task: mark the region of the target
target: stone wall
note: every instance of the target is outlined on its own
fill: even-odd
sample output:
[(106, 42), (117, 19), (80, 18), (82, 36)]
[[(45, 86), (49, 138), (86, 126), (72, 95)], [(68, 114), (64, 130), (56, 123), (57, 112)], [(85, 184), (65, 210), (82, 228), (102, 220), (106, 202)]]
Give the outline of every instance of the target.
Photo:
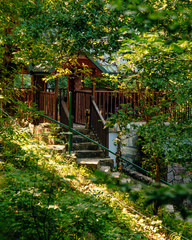
[[(137, 130), (135, 129), (130, 125), (128, 126), (130, 130), (130, 131), (128, 135), (125, 135), (121, 136), (121, 151), (122, 157), (123, 157), (130, 161), (130, 162), (137, 163), (140, 158), (140, 154), (139, 149), (137, 145)], [(134, 167), (128, 163), (124, 161), (123, 162), (123, 166), (124, 168), (135, 169), (135, 167)], [(136, 125), (141, 125), (145, 123), (143, 122), (139, 122), (141, 123), (133, 123)]]
[(172, 164), (168, 166), (167, 178), (167, 182), (171, 184), (178, 184), (187, 183), (191, 182), (192, 178), (192, 174), (191, 174), (185, 170), (185, 168), (176, 163)]
[[(137, 130), (135, 130), (131, 125), (129, 126), (130, 132), (125, 136), (121, 136), (121, 152), (122, 156), (131, 162), (135, 163), (136, 165), (140, 158), (140, 153), (139, 148), (137, 145)], [(192, 174), (187, 172), (186, 171), (183, 167), (178, 164), (174, 163), (174, 164), (168, 166), (167, 169), (167, 182), (172, 184), (187, 183), (191, 181), (192, 179)], [(123, 162), (123, 167), (127, 170), (137, 170), (135, 167), (124, 161)], [(141, 125), (145, 123), (143, 122), (139, 122), (141, 123), (133, 123), (136, 125)], [(118, 131), (118, 128), (116, 128), (116, 131)]]

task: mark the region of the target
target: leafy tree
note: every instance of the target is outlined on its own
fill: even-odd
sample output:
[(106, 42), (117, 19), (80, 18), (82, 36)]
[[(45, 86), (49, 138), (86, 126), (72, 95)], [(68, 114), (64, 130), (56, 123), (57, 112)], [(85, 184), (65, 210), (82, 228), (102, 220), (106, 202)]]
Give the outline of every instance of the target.
[(117, 116), (109, 119), (109, 123), (114, 124), (115, 120), (123, 125), (125, 130), (128, 122), (144, 120), (147, 123), (137, 128), (140, 138), (140, 142), (147, 159), (147, 165), (153, 165), (156, 181), (160, 181), (160, 169), (162, 165), (172, 162), (178, 162), (191, 170), (191, 165), (190, 160), (192, 155), (191, 148), (191, 119), (192, 88), (191, 79), (191, 61), (192, 57), (191, 52), (192, 44), (191, 40), (192, 6), (191, 1), (168, 1), (149, 0), (143, 1), (136, 0), (134, 1), (112, 1), (112, 7), (116, 6), (119, 9), (124, 9), (124, 13), (128, 16), (129, 22), (121, 29), (125, 34), (129, 34), (129, 38), (124, 37), (117, 59), (123, 58), (127, 62), (121, 66), (122, 71), (129, 77), (119, 80), (119, 88), (125, 91), (128, 95), (132, 91), (136, 92), (139, 100), (134, 110), (129, 106), (123, 108), (119, 111)]
[(105, 52), (111, 52), (117, 50), (119, 45), (118, 39), (120, 34), (119, 29), (123, 24), (124, 18), (120, 10), (106, 8), (105, 3), (101, 0), (94, 1), (86, 0), (79, 1), (71, 0), (67, 1), (55, 0), (40, 0), (34, 1), (22, 0), (9, 0), (7, 1), (0, 1), (0, 37), (1, 35), (0, 47), (1, 51), (0, 60), (1, 65), (0, 70), (1, 79), (0, 88), (3, 89), (4, 95), (8, 94), (9, 90), (13, 85), (13, 78), (19, 71), (22, 64), (26, 65), (30, 62), (34, 64), (41, 64), (41, 66), (51, 66), (58, 67), (64, 64), (69, 57), (78, 54), (87, 54), (96, 55)]

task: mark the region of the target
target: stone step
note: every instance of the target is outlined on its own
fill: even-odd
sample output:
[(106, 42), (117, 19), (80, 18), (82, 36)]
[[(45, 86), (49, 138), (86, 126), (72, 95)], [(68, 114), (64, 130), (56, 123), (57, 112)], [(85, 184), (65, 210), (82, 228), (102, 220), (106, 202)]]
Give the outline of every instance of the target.
[(100, 169), (100, 171), (105, 172), (103, 173), (110, 174), (111, 172), (111, 167), (107, 166), (101, 166)]
[[(79, 135), (73, 135), (72, 139), (73, 143), (78, 143), (85, 142), (89, 141), (87, 139)], [(89, 135), (84, 135), (93, 140), (95, 140), (96, 139), (94, 134), (92, 133)]]
[[(85, 135), (89, 135), (91, 132), (91, 130), (84, 127), (75, 127), (74, 129), (79, 132)], [(74, 135), (79, 135), (76, 133), (74, 133)]]
[(73, 143), (73, 147), (72, 145), (74, 151), (79, 150), (98, 150), (99, 148), (100, 147), (95, 144), (90, 142), (83, 142), (81, 143)]
[(105, 156), (104, 152), (101, 150), (78, 150), (73, 152), (75, 153), (75, 154), (77, 158), (104, 158)]
[(46, 148), (55, 152), (56, 153), (61, 153), (65, 152), (66, 148), (66, 146), (64, 145), (46, 145)]
[(84, 166), (90, 167), (95, 169), (99, 169), (103, 166), (109, 166), (112, 170), (113, 166), (113, 159), (109, 158), (93, 158), (95, 159), (91, 158), (79, 158), (76, 160), (77, 164), (82, 165), (86, 165)]

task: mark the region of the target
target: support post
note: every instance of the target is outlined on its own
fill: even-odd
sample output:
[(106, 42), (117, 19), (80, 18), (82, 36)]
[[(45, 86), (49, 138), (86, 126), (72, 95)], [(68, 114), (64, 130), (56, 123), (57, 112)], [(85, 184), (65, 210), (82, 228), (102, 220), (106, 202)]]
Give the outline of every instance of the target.
[(33, 103), (34, 99), (34, 75), (31, 75), (31, 103)]
[(95, 99), (95, 87), (96, 83), (95, 82), (95, 78), (93, 78), (92, 83), (92, 95)]
[[(3, 111), (3, 95), (0, 94), (0, 107)], [(3, 114), (2, 110), (1, 112), (0, 110), (0, 118), (2, 118)]]
[(70, 90), (69, 95), (69, 154), (71, 154), (72, 142), (72, 134), (71, 130), (72, 124), (72, 93)]
[(58, 78), (56, 78), (55, 81), (55, 120), (58, 120), (58, 97), (59, 87)]

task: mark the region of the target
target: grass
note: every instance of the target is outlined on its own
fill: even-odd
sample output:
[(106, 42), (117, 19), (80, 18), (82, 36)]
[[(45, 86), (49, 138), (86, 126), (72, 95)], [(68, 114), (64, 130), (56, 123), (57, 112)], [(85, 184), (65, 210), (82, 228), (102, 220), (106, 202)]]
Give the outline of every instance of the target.
[(143, 217), (131, 210), (134, 205), (129, 199), (128, 193), (113, 190), (108, 188), (109, 185), (101, 183), (97, 184), (92, 181), (94, 177), (93, 171), (76, 165), (74, 157), (63, 154), (53, 154), (47, 151), (44, 143), (31, 138), (26, 128), (22, 130), (10, 125), (8, 122), (1, 122), (0, 155), (1, 153), (0, 171), (0, 239), (5, 240), (29, 239), (50, 240), (84, 239), (88, 240), (103, 239), (162, 239), (180, 239), (180, 237), (173, 235), (168, 235), (161, 225), (161, 221), (156, 217)]

